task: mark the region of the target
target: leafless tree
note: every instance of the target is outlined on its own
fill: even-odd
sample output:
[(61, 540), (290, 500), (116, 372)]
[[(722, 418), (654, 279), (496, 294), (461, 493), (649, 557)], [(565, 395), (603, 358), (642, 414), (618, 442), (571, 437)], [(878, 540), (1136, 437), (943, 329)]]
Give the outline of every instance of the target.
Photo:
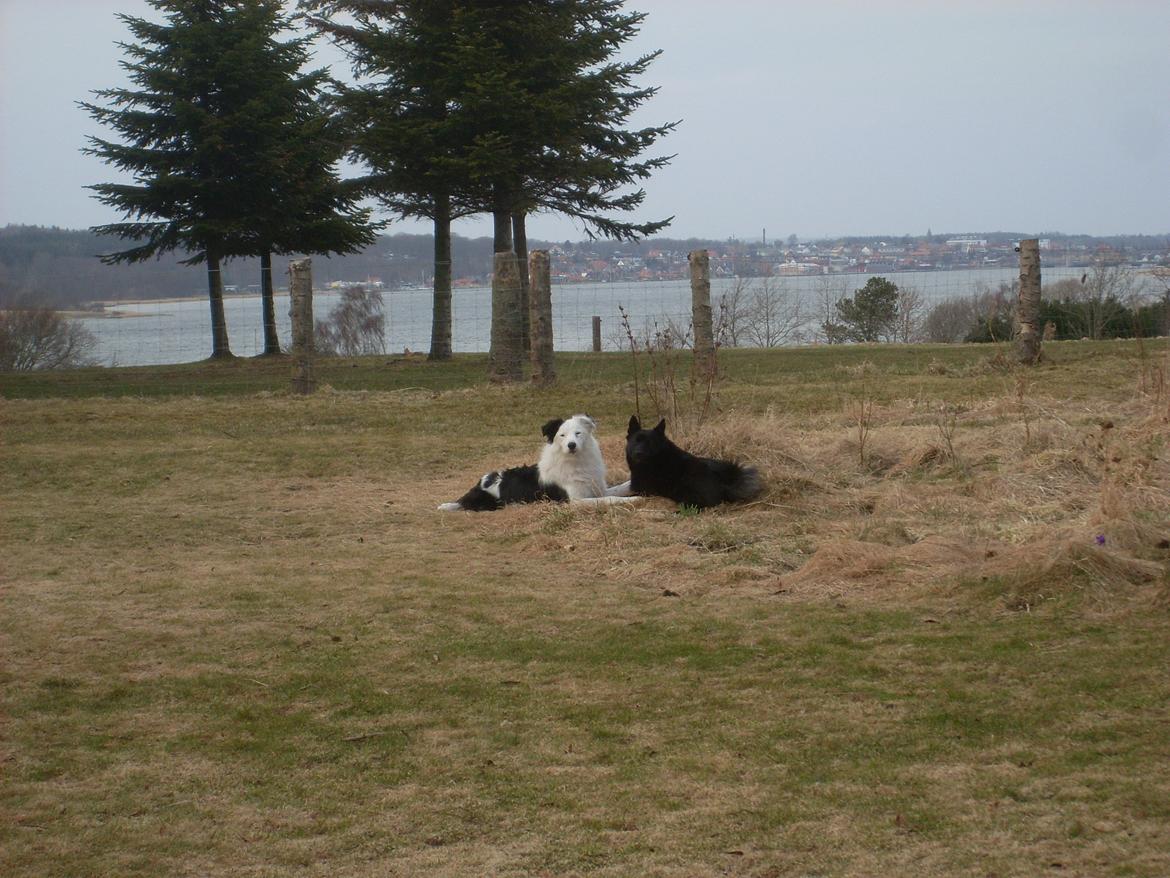
[(94, 364), (92, 353), (96, 345), (96, 338), (82, 325), (51, 308), (18, 304), (0, 312), (0, 371), (20, 371), (73, 368)]
[(1119, 305), (1129, 308), (1138, 307), (1143, 286), (1132, 269), (1114, 260), (1103, 258), (1098, 260), (1083, 276), (1080, 284), (1069, 284), (1061, 286), (1063, 295), (1057, 299), (1075, 303), (1077, 307), (1068, 309), (1069, 330), (1073, 333), (1092, 339), (1103, 338), (1110, 320), (1114, 319)]
[(804, 322), (799, 300), (794, 300), (786, 284), (781, 280), (771, 277), (762, 277), (752, 287), (747, 313), (745, 332), (748, 339), (758, 347), (775, 347), (798, 341)]
[(1153, 294), (1155, 298), (1162, 302), (1162, 323), (1158, 334), (1165, 335), (1170, 335), (1170, 266), (1161, 265), (1154, 267), (1150, 273), (1151, 282), (1156, 288)]
[(818, 282), (816, 292), (816, 310), (815, 321), (818, 340), (831, 344), (844, 343), (847, 339), (846, 327), (840, 322), (837, 303), (847, 297), (847, 289), (844, 281), (834, 281), (827, 275), (822, 275)]
[(362, 287), (352, 287), (345, 290), (325, 321), (316, 323), (314, 334), (314, 344), (318, 354), (338, 356), (355, 356), (385, 353), (383, 298), (380, 292)]
[(1150, 271), (1149, 275), (1153, 282), (1158, 288), (1156, 295), (1160, 298), (1170, 298), (1170, 265), (1160, 265), (1155, 267)]
[(749, 317), (750, 299), (750, 281), (746, 278), (737, 276), (729, 290), (720, 295), (718, 305), (720, 332), (717, 340), (722, 347), (739, 347), (746, 339), (746, 326)]
[(922, 293), (917, 288), (910, 286), (901, 286), (898, 291), (897, 314), (893, 330), (894, 341), (905, 343), (911, 343), (921, 340), (925, 308), (925, 300)]

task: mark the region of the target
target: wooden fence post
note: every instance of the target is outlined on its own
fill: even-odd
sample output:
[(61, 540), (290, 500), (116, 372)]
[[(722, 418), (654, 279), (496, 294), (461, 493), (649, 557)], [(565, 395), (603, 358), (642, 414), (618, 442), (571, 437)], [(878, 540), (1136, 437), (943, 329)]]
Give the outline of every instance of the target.
[(290, 286), (290, 315), (292, 323), (292, 393), (307, 394), (314, 392), (316, 383), (313, 372), (314, 338), (314, 324), (313, 320), (311, 259), (306, 258), (289, 262)]
[(1019, 242), (1019, 299), (1017, 309), (1017, 336), (1016, 341), (1017, 359), (1021, 364), (1032, 365), (1039, 361), (1041, 354), (1042, 330), (1039, 324), (1041, 297), (1041, 271), (1038, 239), (1026, 239)]
[(705, 378), (714, 376), (716, 369), (716, 361), (710, 298), (709, 254), (706, 249), (692, 251), (688, 256), (692, 297), (692, 321), (694, 336), (694, 354), (698, 373)]
[(592, 350), (599, 353), (602, 349), (601, 326), (602, 320), (600, 316), (594, 315), (592, 318)]
[(554, 351), (552, 321), (550, 257), (548, 250), (534, 250), (528, 256), (530, 325), (531, 341), (530, 358), (532, 383), (545, 386), (553, 384), (556, 379), (553, 357)]
[(489, 362), (489, 380), (498, 383), (517, 382), (523, 379), (522, 345), (521, 291), (519, 263), (515, 251), (495, 252), (493, 260), (491, 335)]

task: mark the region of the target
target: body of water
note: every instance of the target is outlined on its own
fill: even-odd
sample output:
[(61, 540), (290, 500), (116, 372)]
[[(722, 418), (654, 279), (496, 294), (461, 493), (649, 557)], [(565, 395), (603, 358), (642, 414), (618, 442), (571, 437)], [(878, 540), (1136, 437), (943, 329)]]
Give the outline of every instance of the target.
[[(104, 365), (170, 364), (202, 360), (211, 354), (209, 303), (204, 299), (121, 303), (107, 307), (108, 312), (126, 316), (80, 319), (97, 338), (96, 358)], [(625, 307), (637, 334), (654, 322), (669, 320), (684, 327), (689, 323), (691, 294), (688, 280), (658, 282), (555, 285), (552, 290), (555, 349), (561, 350), (589, 350), (592, 345), (592, 316), (602, 317), (603, 347), (617, 350), (623, 337), (618, 307)], [(428, 289), (384, 292), (386, 352), (428, 351), (430, 338), (432, 292)], [(1018, 279), (1017, 267), (974, 270), (882, 273), (899, 287), (913, 287), (921, 293), (928, 306), (944, 299), (968, 295)], [(483, 352), (490, 347), (491, 290), (485, 287), (457, 288), (453, 293), (453, 348), (458, 352)], [(772, 286), (783, 288), (793, 302), (799, 302), (807, 315), (809, 331), (814, 327), (817, 302), (827, 289), (834, 299), (851, 294), (866, 283), (867, 275), (850, 274), (772, 278)], [(256, 296), (226, 298), (225, 309), (232, 353), (251, 357), (263, 350), (261, 299)], [(288, 294), (276, 295), (277, 331), (286, 350), (291, 336)], [(341, 294), (332, 291), (314, 293), (314, 313), (318, 320), (326, 318)], [(1044, 267), (1044, 283), (1080, 276), (1083, 268)], [(734, 279), (712, 279), (712, 304), (717, 313), (719, 296), (734, 287)]]

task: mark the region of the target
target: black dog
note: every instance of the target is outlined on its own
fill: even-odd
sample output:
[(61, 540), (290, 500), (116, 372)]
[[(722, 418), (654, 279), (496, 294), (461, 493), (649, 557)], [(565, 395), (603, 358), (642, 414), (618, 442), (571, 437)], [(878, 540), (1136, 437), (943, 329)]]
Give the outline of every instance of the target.
[(662, 496), (681, 504), (703, 508), (729, 502), (748, 500), (760, 493), (763, 486), (756, 468), (742, 466), (734, 462), (695, 456), (676, 446), (665, 435), (666, 421), (662, 420), (652, 429), (642, 429), (637, 416), (631, 416), (627, 434), (626, 457), (631, 476), (630, 487), (631, 494)]

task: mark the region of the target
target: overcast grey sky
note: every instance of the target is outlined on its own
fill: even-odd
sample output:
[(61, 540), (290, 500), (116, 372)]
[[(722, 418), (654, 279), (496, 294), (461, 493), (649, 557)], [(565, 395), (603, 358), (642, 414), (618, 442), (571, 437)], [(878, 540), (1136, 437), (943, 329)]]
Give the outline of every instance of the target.
[[(667, 234), (677, 237), (774, 237), (1010, 230), (1029, 233), (1055, 231), (1095, 233), (1170, 233), (1170, 3), (1165, 0), (987, 0), (964, 2), (936, 0), (630, 0), (627, 7), (650, 13), (634, 51), (665, 50), (644, 81), (662, 87), (637, 122), (684, 121), (662, 150), (678, 154), (673, 165), (648, 182), (644, 219), (677, 216)], [(119, 219), (91, 198), (85, 184), (114, 179), (110, 169), (78, 152), (86, 136), (100, 131), (75, 104), (93, 89), (122, 83), (117, 42), (128, 35), (114, 13), (155, 16), (143, 0), (0, 0), (0, 222), (80, 227)], [(551, 215), (530, 219), (530, 237), (559, 240), (584, 237), (575, 224)], [(462, 235), (490, 234), (489, 222), (469, 219), (454, 228)], [(339, 59), (335, 51), (322, 46), (318, 63)], [(427, 226), (396, 224), (389, 231), (426, 231)]]

